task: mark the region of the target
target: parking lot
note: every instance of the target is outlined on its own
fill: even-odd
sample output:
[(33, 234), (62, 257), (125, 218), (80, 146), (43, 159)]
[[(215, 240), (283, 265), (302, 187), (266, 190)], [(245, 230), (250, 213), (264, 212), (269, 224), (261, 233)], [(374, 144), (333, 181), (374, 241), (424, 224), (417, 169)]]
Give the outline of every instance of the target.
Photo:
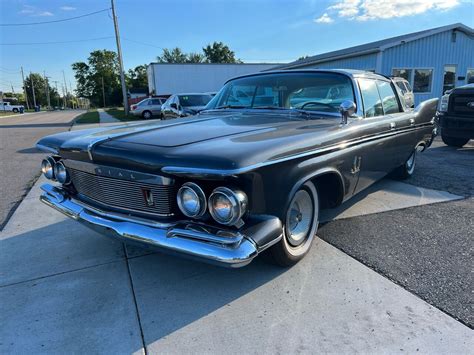
[[(429, 150), (420, 156), (415, 176), (405, 183), (385, 179), (339, 209), (325, 211), (318, 238), (309, 255), (293, 268), (285, 269), (267, 264), (260, 258), (244, 269), (229, 270), (131, 247), (103, 237), (62, 216), (39, 202), (41, 178), (21, 202), (1, 233), (0, 264), (1, 276), (0, 353), (56, 353), (73, 352), (142, 353), (146, 351), (162, 353), (240, 353), (351, 352), (374, 353), (413, 352), (432, 353), (471, 353), (473, 346), (472, 276), (474, 187), (474, 147), (472, 143), (461, 149), (449, 148), (437, 140)], [(34, 160), (39, 160), (31, 139), (17, 138), (15, 149)], [(68, 129), (69, 116), (56, 123), (46, 122), (37, 125), (39, 129), (53, 127), (59, 131)], [(32, 177), (38, 174), (38, 168), (31, 167)]]

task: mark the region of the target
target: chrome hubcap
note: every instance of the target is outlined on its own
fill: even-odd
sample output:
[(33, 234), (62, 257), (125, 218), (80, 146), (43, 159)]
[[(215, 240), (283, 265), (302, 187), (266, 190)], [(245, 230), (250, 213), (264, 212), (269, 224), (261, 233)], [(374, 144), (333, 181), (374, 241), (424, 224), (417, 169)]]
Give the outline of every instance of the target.
[(293, 246), (300, 246), (307, 238), (311, 228), (312, 221), (314, 214), (314, 208), (312, 200), (309, 193), (304, 190), (299, 190), (296, 194), (287, 213), (286, 221), (287, 231), (286, 237), (289, 243)]

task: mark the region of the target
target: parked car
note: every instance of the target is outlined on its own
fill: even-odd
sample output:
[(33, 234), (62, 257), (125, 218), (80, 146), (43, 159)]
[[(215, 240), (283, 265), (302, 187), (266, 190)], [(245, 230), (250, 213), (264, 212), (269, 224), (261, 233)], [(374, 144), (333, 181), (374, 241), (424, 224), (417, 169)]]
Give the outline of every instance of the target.
[(469, 84), (447, 91), (445, 95), (441, 98), (439, 110), (437, 115), (438, 117), (442, 140), (446, 145), (458, 147), (464, 146), (470, 139), (474, 139), (474, 84)]
[(130, 113), (135, 116), (140, 116), (146, 119), (150, 119), (154, 116), (161, 117), (161, 107), (165, 100), (164, 98), (148, 98), (143, 100), (136, 104), (131, 105), (130, 109)]
[(237, 267), (248, 264), (259, 254), (266, 250), (278, 265), (293, 265), (308, 253), (318, 228), (320, 210), (337, 206), (389, 173), (399, 178), (408, 178), (414, 173), (417, 154), (431, 145), (435, 132), (434, 120), (438, 99), (427, 100), (414, 110), (404, 107), (391, 78), (366, 72), (349, 70), (284, 70), (247, 75), (230, 80), (198, 116), (146, 124), (61, 133), (45, 137), (38, 142), (37, 147), (52, 154), (42, 162), (42, 171), (47, 178), (58, 183), (42, 185), (41, 201), (89, 227), (130, 243), (156, 248), (226, 266)]
[(166, 119), (189, 116), (197, 113), (205, 107), (214, 96), (208, 94), (190, 93), (188, 94), (179, 94), (171, 95), (163, 105), (162, 108), (162, 118)]
[(9, 102), (4, 101), (4, 102), (1, 103), (2, 105), (0, 109), (0, 110), (7, 111), (15, 113), (23, 113), (24, 111), (24, 106), (22, 105), (13, 105)]
[(413, 90), (411, 86), (407, 80), (401, 77), (393, 77), (392, 79), (401, 91), (407, 106), (411, 108), (413, 108), (415, 103)]

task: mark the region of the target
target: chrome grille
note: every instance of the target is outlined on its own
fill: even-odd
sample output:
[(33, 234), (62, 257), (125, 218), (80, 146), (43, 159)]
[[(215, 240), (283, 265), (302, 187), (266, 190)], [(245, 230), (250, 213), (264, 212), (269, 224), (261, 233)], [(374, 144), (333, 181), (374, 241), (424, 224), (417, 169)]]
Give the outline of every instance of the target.
[[(173, 214), (175, 196), (172, 185), (161, 185), (111, 178), (97, 175), (74, 169), (69, 168), (72, 182), (80, 197), (81, 195), (98, 203), (115, 208), (146, 213), (152, 213), (161, 216), (168, 216)], [(146, 195), (151, 195), (154, 203), (150, 206), (146, 199)]]

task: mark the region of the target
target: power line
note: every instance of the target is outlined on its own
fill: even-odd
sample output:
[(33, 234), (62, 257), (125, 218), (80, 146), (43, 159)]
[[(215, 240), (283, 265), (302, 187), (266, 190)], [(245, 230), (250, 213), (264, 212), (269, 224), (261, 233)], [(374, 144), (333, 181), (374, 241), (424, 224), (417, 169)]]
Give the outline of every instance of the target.
[(101, 10), (85, 14), (78, 16), (57, 20), (39, 22), (21, 23), (12, 23), (0, 24), (0, 26), (20, 26), (39, 25), (63, 22), (77, 19), (85, 17), (94, 15), (100, 13), (105, 12), (110, 10), (110, 8), (106, 8)]
[(86, 39), (75, 40), (67, 41), (63, 41), (43, 42), (30, 42), (10, 43), (0, 43), (0, 46), (10, 46), (31, 45), (40, 45), (59, 44), (76, 43), (80, 42), (84, 42), (100, 40), (109, 39), (114, 38), (114, 36), (109, 36), (105, 37), (102, 37)]

